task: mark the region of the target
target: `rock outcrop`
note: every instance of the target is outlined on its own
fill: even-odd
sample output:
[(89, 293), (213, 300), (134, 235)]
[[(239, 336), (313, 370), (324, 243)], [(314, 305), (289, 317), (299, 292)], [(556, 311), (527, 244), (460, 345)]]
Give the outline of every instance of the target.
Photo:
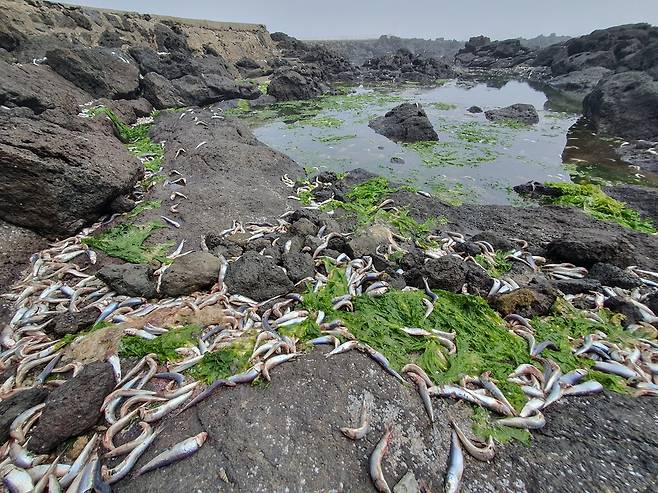
[(50, 236), (75, 233), (82, 225), (95, 220), (107, 211), (110, 204), (115, 198), (132, 191), (134, 185), (144, 172), (139, 160), (127, 153), (123, 145), (114, 136), (108, 122), (58, 116), (49, 121), (45, 118), (26, 114), (22, 117), (18, 111), (10, 111), (0, 119), (0, 168), (4, 169), (0, 176), (0, 218)]
[(488, 68), (495, 69), (515, 67), (532, 59), (533, 55), (533, 50), (522, 45), (518, 39), (510, 39), (492, 42), (488, 37), (483, 36), (471, 37), (463, 49), (459, 51), (455, 57), (455, 61), (457, 64), (471, 68)]
[(592, 92), (586, 96), (583, 102), (583, 113), (592, 123), (595, 129), (603, 134), (635, 139), (641, 139), (658, 140), (658, 80), (653, 79), (649, 74), (644, 72), (631, 71), (611, 75), (601, 80)]
[(539, 122), (539, 118), (536, 110), (532, 104), (523, 104), (519, 103), (507, 107), (485, 111), (485, 115), (486, 119), (495, 122), (507, 121), (516, 122), (527, 125), (535, 124)]
[(378, 133), (392, 140), (405, 142), (434, 141), (438, 140), (438, 136), (431, 124), (423, 108), (418, 103), (404, 103), (387, 112), (384, 116), (375, 119), (370, 122), (369, 126)]
[(425, 83), (433, 83), (440, 79), (448, 79), (456, 77), (456, 73), (447, 59), (438, 59), (414, 54), (404, 48), (393, 54), (389, 54), (367, 60), (363, 66), (365, 80), (402, 82), (407, 81)]
[(329, 91), (330, 87), (323, 81), (322, 73), (318, 67), (307, 65), (297, 65), (293, 67), (283, 67), (275, 71), (268, 87), (268, 94), (281, 101), (307, 99), (313, 98), (321, 95)]

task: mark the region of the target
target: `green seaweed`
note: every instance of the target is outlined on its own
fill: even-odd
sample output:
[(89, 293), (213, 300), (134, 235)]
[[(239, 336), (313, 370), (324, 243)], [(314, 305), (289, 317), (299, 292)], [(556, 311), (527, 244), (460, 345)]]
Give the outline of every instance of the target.
[(318, 136), (317, 140), (324, 143), (333, 143), (351, 139), (355, 138), (358, 136), (355, 134), (349, 134), (347, 135), (331, 135), (319, 137)]
[(342, 126), (344, 122), (343, 120), (330, 116), (316, 116), (318, 117), (301, 119), (287, 125), (290, 127), (311, 126), (321, 128), (337, 128)]
[(452, 166), (469, 166), (491, 161), (493, 161), (497, 156), (496, 152), (486, 147), (479, 148), (472, 144), (470, 146), (462, 145), (458, 145), (452, 142), (444, 141), (418, 141), (420, 142), (404, 143), (405, 147), (414, 151), (418, 154), (423, 164), (429, 167)]
[(249, 361), (255, 341), (255, 337), (248, 337), (237, 341), (216, 351), (210, 352), (206, 352), (201, 360), (195, 365), (185, 372), (193, 378), (208, 384), (220, 379), (225, 379), (230, 376), (236, 374), (246, 371), (251, 365)]
[(478, 407), (473, 410), (473, 430), (474, 434), (486, 440), (490, 436), (497, 442), (503, 444), (509, 443), (510, 441), (515, 440), (529, 446), (532, 436), (528, 430), (497, 425), (491, 422), (491, 414), (486, 409)]
[(126, 336), (122, 338), (119, 352), (119, 356), (127, 358), (130, 357), (141, 358), (151, 353), (155, 354), (157, 359), (162, 363), (180, 360), (181, 356), (176, 351), (177, 348), (195, 345), (201, 332), (201, 328), (194, 325), (189, 325), (170, 329), (169, 331), (150, 340), (145, 339), (138, 336)]
[(120, 224), (98, 235), (83, 239), (84, 243), (113, 257), (119, 258), (128, 262), (146, 264), (154, 260), (165, 262), (166, 252), (174, 244), (170, 242), (147, 246), (143, 244), (155, 230), (166, 227), (161, 221), (157, 220), (138, 225), (127, 223)]
[(639, 213), (625, 204), (606, 195), (599, 186), (592, 184), (580, 184), (557, 182), (547, 182), (546, 185), (556, 189), (561, 193), (557, 198), (547, 198), (546, 200), (557, 205), (563, 205), (574, 206), (581, 209), (586, 213), (600, 220), (611, 221), (633, 230), (651, 234), (655, 234), (656, 230), (652, 221), (648, 219), (643, 219)]
[(499, 278), (512, 269), (512, 264), (506, 258), (509, 253), (499, 250), (494, 253), (493, 264), (489, 263), (482, 254), (475, 256), (475, 261), (487, 271), (493, 278)]
[(435, 102), (430, 104), (430, 106), (438, 110), (442, 111), (446, 111), (450, 110), (455, 109), (459, 106), (458, 105), (451, 103), (439, 102)]
[(144, 200), (137, 205), (133, 210), (128, 213), (127, 218), (133, 218), (139, 215), (143, 212), (147, 210), (155, 209), (161, 207), (163, 201), (159, 200)]

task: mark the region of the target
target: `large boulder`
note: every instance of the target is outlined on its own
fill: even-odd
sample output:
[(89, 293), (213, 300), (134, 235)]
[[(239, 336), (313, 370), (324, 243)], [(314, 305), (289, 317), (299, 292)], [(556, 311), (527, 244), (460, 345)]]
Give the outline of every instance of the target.
[(156, 72), (150, 72), (141, 78), (141, 88), (142, 94), (156, 109), (160, 110), (168, 108), (183, 107), (184, 103), (182, 98), (178, 91), (170, 80)]
[(282, 269), (276, 265), (274, 261), (253, 251), (248, 251), (241, 257), (229, 265), (225, 281), (230, 293), (243, 295), (258, 301), (262, 301), (291, 292), (295, 287)]
[(186, 106), (203, 106), (215, 103), (220, 101), (239, 98), (246, 99), (253, 99), (258, 98), (261, 94), (256, 84), (252, 82), (242, 81), (236, 81), (230, 78), (224, 76), (213, 74), (204, 74), (200, 76), (188, 75), (172, 81), (173, 86)]
[(519, 103), (507, 107), (485, 111), (485, 117), (489, 120), (494, 122), (507, 121), (516, 122), (527, 125), (535, 124), (539, 122), (539, 118), (536, 110), (533, 105)]
[(616, 62), (614, 55), (608, 51), (590, 52), (580, 53), (559, 59), (551, 65), (551, 71), (553, 75), (558, 76), (592, 67), (601, 67), (609, 69), (615, 68)]
[(121, 295), (151, 298), (156, 297), (156, 282), (154, 277), (153, 270), (150, 266), (144, 265), (125, 263), (127, 264), (114, 264), (106, 265), (97, 272), (96, 276), (109, 286), (111, 289)]
[(129, 193), (143, 173), (141, 162), (126, 151), (122, 143), (114, 137), (107, 121), (77, 118), (61, 120), (62, 125), (44, 119), (17, 115), (9, 111), (9, 117), (0, 118), (0, 167), (3, 171), (0, 175), (0, 218), (47, 235), (72, 234), (83, 225), (96, 219), (106, 211), (109, 205), (116, 197)]
[(438, 141), (438, 135), (434, 129), (422, 107), (416, 103), (404, 103), (387, 112), (384, 116), (378, 118), (370, 122), (369, 126), (378, 133), (392, 140), (406, 142), (429, 141)]
[(538, 289), (529, 287), (525, 287), (505, 294), (495, 296), (489, 300), (491, 306), (503, 315), (517, 314), (527, 318), (546, 315), (548, 314), (556, 298), (555, 294)]
[(328, 91), (329, 87), (321, 80), (310, 72), (302, 70), (301, 67), (290, 68), (284, 67), (275, 72), (268, 87), (268, 94), (281, 101), (308, 99), (316, 97)]
[(219, 270), (221, 264), (219, 258), (207, 252), (194, 252), (174, 260), (176, 261), (167, 269), (162, 277), (161, 292), (164, 296), (170, 297), (174, 297), (186, 295), (208, 288), (217, 282)]
[(581, 70), (572, 72), (549, 79), (547, 82), (550, 86), (562, 91), (576, 94), (582, 97), (586, 96), (598, 83), (602, 78), (612, 73), (610, 69), (602, 67), (597, 66), (593, 67), (588, 67)]
[(121, 99), (130, 98), (136, 95), (139, 85), (139, 70), (134, 61), (129, 56), (116, 51), (103, 48), (58, 48), (47, 52), (47, 62), (57, 73), (77, 86), (98, 98)]
[(658, 82), (646, 73), (633, 71), (611, 75), (601, 80), (592, 92), (586, 96), (583, 102), (583, 114), (589, 118), (598, 133), (632, 139), (641, 139), (658, 140)]
[(632, 264), (634, 247), (624, 236), (618, 233), (603, 231), (589, 231), (583, 230), (577, 235), (567, 235), (550, 241), (546, 247), (546, 256), (553, 261), (572, 263), (576, 265), (588, 268), (599, 262), (625, 267)]
[(54, 316), (51, 323), (46, 330), (53, 332), (55, 335), (60, 336), (76, 333), (91, 327), (99, 317), (100, 310), (94, 307), (90, 307), (80, 311), (74, 312), (68, 311)]
[(57, 109), (67, 113), (75, 114), (79, 113), (79, 106), (89, 101), (91, 96), (53, 71), (50, 67), (42, 65), (24, 64), (11, 64), (0, 59), (0, 105), (11, 107), (27, 107), (37, 114), (49, 109)]
[(78, 375), (52, 391), (46, 400), (46, 405), (27, 445), (29, 450), (39, 453), (46, 453), (51, 451), (69, 438), (83, 434), (96, 424), (101, 416), (101, 406), (105, 397), (111, 392), (115, 385), (114, 374), (111, 365), (104, 363), (93, 363), (84, 367)]

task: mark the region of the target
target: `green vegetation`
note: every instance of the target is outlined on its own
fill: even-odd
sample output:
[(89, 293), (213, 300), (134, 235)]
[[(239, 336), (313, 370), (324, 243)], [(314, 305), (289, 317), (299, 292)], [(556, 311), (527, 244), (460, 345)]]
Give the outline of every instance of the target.
[[(126, 146), (129, 152), (142, 159), (145, 169), (152, 172), (157, 172), (160, 168), (164, 155), (164, 148), (158, 143), (153, 142), (148, 136), (148, 132), (151, 126), (150, 124), (139, 124), (131, 126), (126, 124), (109, 108), (102, 106), (89, 109), (89, 115), (92, 116), (103, 114), (107, 116), (113, 124), (115, 132), (118, 137)], [(153, 116), (157, 115), (156, 111)]]
[(507, 119), (509, 120), (500, 120), (495, 123), (497, 125), (513, 129), (526, 129), (530, 127), (530, 125), (524, 123), (517, 120)]
[(573, 343), (570, 339), (583, 337), (597, 331), (601, 331), (607, 334), (609, 342), (618, 343), (628, 342), (629, 337), (619, 322), (618, 316), (612, 316), (608, 310), (599, 310), (598, 314), (604, 319), (605, 323), (592, 322), (584, 317), (580, 311), (574, 309), (562, 300), (558, 300), (553, 308), (553, 314), (548, 317), (532, 319), (532, 325), (535, 330), (535, 338), (538, 343), (547, 339), (553, 341), (559, 350), (546, 349), (542, 354), (552, 359), (558, 363), (564, 373), (580, 368), (589, 368), (588, 377), (598, 381), (611, 390), (624, 393), (626, 389), (623, 379), (609, 374), (590, 370), (595, 361), (574, 356), (572, 350)]
[(166, 252), (174, 244), (169, 242), (156, 245), (147, 246), (143, 244), (155, 230), (166, 227), (161, 221), (157, 220), (138, 225), (127, 223), (120, 224), (98, 235), (83, 239), (84, 243), (113, 257), (119, 258), (128, 262), (146, 264), (155, 259), (161, 262), (166, 262)]
[(485, 125), (475, 122), (467, 122), (454, 127), (454, 131), (457, 138), (462, 141), (470, 143), (478, 143), (494, 145), (498, 143), (499, 135), (491, 125)]
[(251, 337), (241, 339), (213, 352), (206, 352), (200, 362), (189, 369), (186, 373), (194, 379), (210, 384), (219, 379), (225, 379), (232, 375), (246, 371), (252, 365), (249, 361), (255, 341), (255, 337)]
[(147, 210), (155, 209), (160, 207), (162, 203), (161, 200), (144, 200), (137, 205), (127, 216), (127, 218), (133, 218), (139, 215), (143, 212)]
[(70, 333), (63, 336), (57, 343), (58, 349), (67, 346), (72, 343), (76, 339), (87, 335), (98, 330), (111, 326), (113, 325), (106, 321), (102, 321), (94, 324), (89, 328), (85, 330), (74, 333)]
[(289, 124), (290, 127), (306, 126), (310, 126), (322, 128), (335, 128), (339, 127), (343, 125), (344, 121), (334, 117), (328, 116), (322, 116), (324, 117), (317, 116), (317, 117), (300, 120)]
[(138, 336), (127, 336), (122, 338), (119, 355), (126, 358), (131, 357), (141, 358), (151, 353), (155, 354), (158, 360), (162, 363), (180, 360), (181, 356), (175, 351), (178, 347), (195, 346), (202, 329), (197, 326), (192, 325), (169, 329), (169, 331), (150, 340), (145, 339)]
[(512, 269), (512, 264), (505, 258), (510, 252), (496, 251), (493, 257), (493, 263), (490, 263), (484, 255), (480, 254), (475, 256), (475, 261), (487, 271), (493, 278), (499, 278)]
[(445, 111), (455, 109), (459, 106), (457, 105), (452, 103), (438, 102), (434, 102), (436, 103), (431, 103), (430, 106), (436, 109), (441, 111)]
[(472, 145), (459, 145), (452, 142), (442, 141), (421, 141), (417, 142), (403, 144), (408, 148), (416, 152), (425, 166), (431, 167), (448, 166), (463, 166), (480, 164), (480, 163), (492, 161), (496, 158), (496, 153), (492, 150), (488, 148), (479, 148)]
[(591, 184), (579, 184), (556, 182), (550, 182), (545, 184), (558, 190), (562, 193), (559, 197), (545, 200), (557, 205), (570, 205), (581, 209), (586, 213), (598, 219), (614, 222), (631, 229), (646, 233), (655, 234), (656, 230), (651, 220), (643, 219), (638, 212), (630, 208), (625, 204), (610, 197), (603, 192), (599, 186)]
[(346, 135), (333, 135), (325, 136), (317, 138), (318, 141), (325, 143), (332, 143), (339, 142), (345, 140), (356, 138), (358, 136), (355, 134), (350, 134)]
[(429, 183), (432, 188), (433, 195), (441, 201), (452, 206), (461, 206), (463, 203), (463, 198), (465, 194), (464, 185), (460, 183), (456, 183), (451, 189), (445, 182), (435, 182), (433, 183)]
[(527, 445), (531, 442), (532, 436), (528, 430), (495, 425), (491, 421), (491, 414), (484, 408), (478, 407), (473, 409), (473, 430), (474, 434), (486, 440), (490, 436), (499, 443), (504, 444), (508, 443), (513, 439)]
[(267, 94), (268, 89), (270, 81), (268, 81), (258, 84), (258, 87), (259, 91), (263, 94)]
[[(332, 269), (326, 286), (317, 293), (307, 292), (304, 296), (304, 305), (309, 309), (325, 311), (328, 320), (339, 318), (359, 341), (366, 343), (386, 356), (397, 371), (407, 363), (414, 362), (420, 366), (438, 383), (458, 382), (462, 374), (478, 375), (489, 369), (513, 405), (519, 407), (525, 402), (525, 398), (518, 386), (507, 382), (507, 376), (520, 364), (528, 361), (529, 356), (526, 341), (509, 333), (503, 321), (482, 298), (438, 291), (439, 298), (430, 317), (424, 318), (425, 307), (422, 303), (423, 293), (419, 291), (406, 292), (393, 290), (380, 297), (359, 296), (353, 299), (354, 312), (336, 311), (332, 309), (331, 298), (347, 293), (345, 274), (342, 269)], [(457, 353), (450, 356), (434, 338), (409, 336), (399, 329), (405, 326), (456, 332)]]

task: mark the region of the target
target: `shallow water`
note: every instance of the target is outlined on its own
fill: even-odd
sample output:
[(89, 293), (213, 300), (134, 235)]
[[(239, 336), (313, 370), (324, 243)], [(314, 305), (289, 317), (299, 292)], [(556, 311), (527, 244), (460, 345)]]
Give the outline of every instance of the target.
[[(472, 202), (498, 204), (516, 203), (519, 199), (510, 187), (530, 180), (549, 181), (587, 180), (658, 184), (656, 177), (635, 177), (637, 171), (615, 158), (611, 143), (599, 139), (581, 125), (571, 128), (579, 118), (578, 113), (553, 111), (545, 93), (525, 82), (513, 81), (503, 82), (452, 81), (438, 87), (356, 88), (355, 92), (342, 96), (325, 98), (320, 102), (296, 102), (243, 114), (261, 141), (283, 152), (308, 169), (343, 171), (360, 167), (428, 191), (452, 203)], [(421, 103), (437, 131), (440, 141), (436, 146), (417, 149), (390, 141), (368, 127), (368, 122), (404, 101)], [(521, 128), (489, 123), (482, 114), (471, 114), (465, 110), (473, 105), (488, 109), (510, 105), (516, 103), (531, 103), (537, 108), (541, 121), (536, 125)], [(568, 135), (570, 147), (565, 150)]]

